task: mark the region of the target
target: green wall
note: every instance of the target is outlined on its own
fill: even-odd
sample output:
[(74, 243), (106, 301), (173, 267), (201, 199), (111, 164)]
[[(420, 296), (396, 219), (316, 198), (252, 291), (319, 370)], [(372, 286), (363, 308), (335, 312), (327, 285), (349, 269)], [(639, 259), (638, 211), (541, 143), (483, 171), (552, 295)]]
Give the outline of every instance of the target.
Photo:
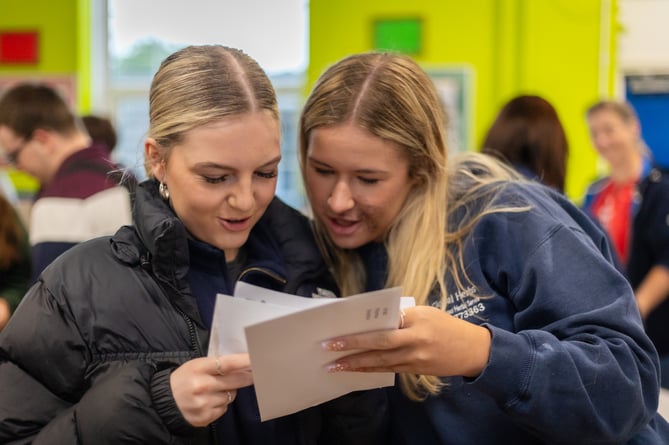
[(77, 106), (83, 110), (90, 106), (90, 60), (89, 33), (90, 27), (89, 0), (0, 0), (0, 31), (30, 30), (39, 32), (39, 59), (36, 65), (16, 65), (0, 64), (0, 76), (24, 76), (28, 79), (37, 76), (61, 75), (74, 76), (77, 90)]
[(31, 74), (35, 72), (68, 74), (75, 72), (77, 67), (76, 52), (77, 45), (76, 20), (77, 13), (75, 0), (56, 1), (50, 0), (0, 0), (0, 27), (4, 30), (36, 30), (39, 34), (39, 61), (37, 65), (0, 65), (1, 74), (12, 73), (26, 73)]
[(421, 18), (423, 31), (421, 52), (413, 57), (426, 68), (444, 66), (469, 67), (471, 86), (468, 96), (470, 145), (463, 149), (478, 149), (486, 132), (503, 103), (518, 94), (538, 94), (550, 101), (556, 108), (565, 127), (570, 145), (567, 185), (567, 194), (577, 201), (596, 173), (596, 156), (589, 139), (584, 117), (585, 108), (600, 97), (613, 95), (615, 67), (615, 43), (617, 0), (472, 0), (465, 2), (458, 0), (357, 0), (310, 0), (310, 40), (308, 78), (308, 89), (325, 68), (345, 55), (374, 49), (373, 30), (375, 20), (409, 17)]
[[(76, 105), (80, 112), (88, 111), (90, 107), (90, 52), (89, 43), (90, 27), (89, 0), (0, 0), (0, 31), (35, 31), (39, 34), (38, 55), (38, 62), (33, 65), (0, 64), (0, 78), (23, 79), (28, 80), (51, 76), (71, 76), (74, 81), (75, 89)], [(35, 181), (27, 175), (17, 172), (11, 172), (12, 178), (20, 191), (29, 193), (37, 187)]]

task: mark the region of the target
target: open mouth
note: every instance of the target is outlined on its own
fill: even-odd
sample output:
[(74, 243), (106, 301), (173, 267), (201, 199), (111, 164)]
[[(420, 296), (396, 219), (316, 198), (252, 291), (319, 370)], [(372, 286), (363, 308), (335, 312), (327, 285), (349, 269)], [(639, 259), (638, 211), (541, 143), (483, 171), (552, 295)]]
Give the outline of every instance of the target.
[(337, 218), (334, 218), (332, 219), (335, 224), (340, 225), (344, 227), (348, 227), (353, 225), (357, 223), (357, 221), (341, 219)]
[(349, 235), (356, 231), (361, 224), (360, 220), (356, 220), (337, 218), (329, 217), (328, 221), (330, 229), (333, 234), (342, 235)]
[(221, 225), (226, 229), (233, 232), (244, 231), (250, 227), (251, 223), (251, 217), (246, 217), (248, 218), (237, 219), (219, 218)]

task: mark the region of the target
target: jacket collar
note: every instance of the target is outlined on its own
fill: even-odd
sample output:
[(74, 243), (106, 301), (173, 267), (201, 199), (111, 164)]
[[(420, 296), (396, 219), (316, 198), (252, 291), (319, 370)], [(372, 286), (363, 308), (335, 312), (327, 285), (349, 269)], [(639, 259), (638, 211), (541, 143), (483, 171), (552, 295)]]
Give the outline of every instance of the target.
[[(191, 295), (187, 277), (190, 266), (190, 258), (186, 229), (165, 200), (158, 193), (158, 181), (150, 179), (139, 184), (136, 189), (134, 214), (135, 226), (122, 228), (113, 238), (113, 249), (120, 260), (128, 264), (138, 264), (151, 271), (165, 291), (169, 293), (183, 311), (194, 319), (199, 321), (198, 311), (193, 298), (182, 298), (178, 294)], [(301, 284), (307, 280), (319, 278), (326, 274), (326, 268), (313, 237), (309, 220), (298, 211), (286, 205), (279, 198), (274, 198), (264, 215), (252, 230), (247, 246), (248, 263), (253, 265), (255, 269), (245, 271), (245, 281), (254, 282), (253, 275), (259, 272), (275, 281), (273, 288), (283, 287), (284, 292), (297, 293)]]

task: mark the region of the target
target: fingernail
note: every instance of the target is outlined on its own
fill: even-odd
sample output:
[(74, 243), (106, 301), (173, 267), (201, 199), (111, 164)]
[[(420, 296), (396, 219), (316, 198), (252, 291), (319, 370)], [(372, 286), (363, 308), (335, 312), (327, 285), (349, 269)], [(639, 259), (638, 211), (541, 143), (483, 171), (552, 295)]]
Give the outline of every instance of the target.
[(334, 363), (327, 366), (327, 371), (330, 373), (335, 373), (339, 372), (346, 371), (349, 369), (349, 365), (345, 363)]
[(344, 349), (346, 345), (344, 341), (340, 340), (336, 340), (332, 341), (328, 340), (322, 342), (322, 347), (324, 350), (331, 351), (340, 351)]

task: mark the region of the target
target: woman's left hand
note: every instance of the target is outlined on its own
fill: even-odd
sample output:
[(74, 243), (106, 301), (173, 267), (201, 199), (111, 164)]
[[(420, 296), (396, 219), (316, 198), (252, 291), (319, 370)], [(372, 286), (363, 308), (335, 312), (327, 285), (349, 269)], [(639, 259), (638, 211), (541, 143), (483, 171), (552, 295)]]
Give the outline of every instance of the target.
[(200, 427), (208, 425), (226, 413), (230, 404), (234, 401), (238, 389), (253, 384), (253, 379), (248, 354), (230, 354), (216, 357), (203, 357), (195, 358), (186, 362), (174, 370), (170, 376), (170, 384), (175, 402), (185, 420), (192, 425)]
[(428, 306), (406, 308), (402, 329), (371, 332), (335, 338), (323, 342), (323, 349), (334, 351), (346, 351), (361, 350), (365, 351), (340, 358), (328, 367), (329, 372), (353, 371), (362, 372), (394, 372), (441, 376), (459, 375), (469, 377), (475, 377), (479, 375), (487, 363), (490, 354), (491, 336), (490, 331), (484, 327), (476, 325), (452, 316), (442, 310)]
[(9, 320), (11, 313), (9, 303), (7, 299), (0, 297), (0, 331), (3, 329)]

